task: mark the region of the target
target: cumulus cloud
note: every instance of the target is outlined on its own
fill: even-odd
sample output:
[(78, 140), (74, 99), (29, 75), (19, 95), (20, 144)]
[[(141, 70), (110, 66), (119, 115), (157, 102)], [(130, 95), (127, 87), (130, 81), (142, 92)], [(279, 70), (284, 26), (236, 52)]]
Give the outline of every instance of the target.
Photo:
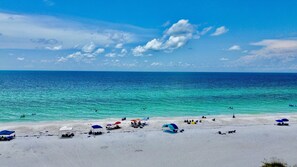
[(79, 51), (74, 53), (67, 55), (69, 56), (64, 57), (60, 57), (57, 61), (58, 62), (65, 62), (69, 60), (74, 60), (76, 62), (81, 62), (90, 63), (96, 59), (96, 56), (93, 54), (87, 53), (83, 53)]
[(218, 27), (215, 31), (215, 32), (210, 35), (212, 36), (218, 36), (226, 33), (230, 30), (228, 29), (224, 26), (220, 26), (222, 27)]
[(182, 19), (175, 23), (164, 32), (162, 37), (160, 38), (155, 38), (149, 41), (144, 45), (140, 45), (132, 49), (132, 52), (134, 56), (141, 56), (150, 51), (171, 51), (180, 48), (186, 44), (189, 40), (193, 39), (197, 39), (199, 38), (199, 34), (197, 30), (196, 31), (196, 26), (190, 23), (189, 20)]
[(238, 45), (234, 45), (229, 48), (227, 49), (230, 51), (237, 51), (241, 50), (241, 47)]
[(269, 39), (253, 43), (250, 44), (254, 46), (260, 47), (260, 49), (250, 51), (248, 55), (243, 56), (236, 61), (240, 65), (256, 65), (263, 64), (268, 65), (268, 64), (272, 66), (277, 64), (280, 65), (287, 66), (291, 64), (296, 64), (297, 58), (297, 40), (286, 40), (273, 39)]
[(99, 48), (93, 53), (97, 55), (100, 54), (101, 54), (105, 52), (105, 49), (103, 48)]

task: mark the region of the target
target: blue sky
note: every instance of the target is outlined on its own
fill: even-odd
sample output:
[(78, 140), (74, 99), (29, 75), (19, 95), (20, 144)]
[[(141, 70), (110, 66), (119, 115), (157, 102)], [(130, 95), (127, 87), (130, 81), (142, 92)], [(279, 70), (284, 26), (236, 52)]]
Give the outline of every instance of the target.
[(297, 1), (291, 0), (252, 1), (220, 0), (205, 1), (199, 0), (165, 0), (161, 1), (153, 0), (146, 1), (126, 0), (104, 0), (100, 1), (92, 0), (85, 1), (79, 0), (67, 1), (59, 0), (0, 0), (0, 70), (87, 70), (110, 71), (227, 71), (244, 72), (248, 71), (257, 72), (297, 72)]

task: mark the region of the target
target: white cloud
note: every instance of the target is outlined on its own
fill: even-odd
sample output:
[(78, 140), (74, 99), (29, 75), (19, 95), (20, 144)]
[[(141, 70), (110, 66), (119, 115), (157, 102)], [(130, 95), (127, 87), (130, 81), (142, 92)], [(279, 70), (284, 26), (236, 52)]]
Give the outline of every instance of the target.
[(58, 46), (54, 46), (50, 47), (50, 46), (45, 47), (45, 49), (49, 50), (58, 51), (56, 50), (61, 50), (62, 49), (62, 45), (56, 45)]
[(203, 28), (203, 30), (198, 34), (203, 35), (204, 35), (208, 33), (213, 27), (209, 26), (211, 27), (207, 27)]
[(123, 48), (119, 54), (118, 55), (119, 57), (123, 57), (128, 53), (127, 49)]
[(105, 49), (103, 48), (99, 48), (93, 53), (97, 55), (97, 54), (101, 54), (105, 52)]
[(230, 30), (228, 29), (224, 26), (220, 26), (222, 27), (218, 27), (215, 31), (215, 32), (210, 35), (212, 36), (218, 36), (226, 33)]
[(155, 38), (149, 41), (144, 45), (142, 46), (140, 45), (132, 49), (132, 52), (134, 56), (143, 56), (146, 52), (153, 51), (163, 51), (168, 52), (183, 47), (189, 40), (193, 39), (197, 39), (199, 38), (199, 34), (197, 30), (196, 31), (196, 26), (192, 24), (187, 20), (183, 19), (181, 19), (166, 30), (161, 38)]
[(74, 60), (75, 62), (79, 62), (90, 63), (96, 59), (96, 56), (94, 54), (90, 53), (84, 53), (79, 51), (74, 53), (67, 55), (69, 56), (63, 57), (61, 57), (56, 61), (61, 63), (64, 62), (65, 62), (69, 60)]
[(291, 64), (295, 64), (297, 59), (297, 40), (274, 40), (268, 39), (270, 40), (263, 40), (258, 42), (252, 43), (250, 44), (261, 48), (257, 50), (253, 50), (249, 52), (249, 54), (242, 57), (237, 60), (238, 65), (257, 65), (262, 64), (274, 66), (272, 65), (279, 65), (288, 66), (291, 62)]
[(116, 53), (112, 52), (110, 53), (105, 54), (105, 57), (110, 57), (111, 58), (116, 57)]
[(171, 26), (165, 33), (170, 36), (173, 35), (175, 35), (190, 34), (194, 33), (195, 29), (195, 26), (189, 23), (189, 20), (182, 19), (180, 20), (176, 23)]
[(88, 53), (93, 52), (96, 47), (94, 43), (93, 42), (89, 42), (91, 43), (85, 45), (82, 47), (82, 51)]
[(22, 61), (26, 58), (23, 57), (17, 57), (17, 60)]
[(230, 59), (226, 58), (222, 57), (221, 59), (220, 57), (220, 61), (228, 61)]
[(229, 48), (227, 49), (230, 51), (237, 51), (241, 50), (241, 47), (238, 45), (234, 45)]
[(56, 47), (61, 45), (63, 49), (73, 49), (73, 46), (78, 46), (83, 47), (91, 42), (97, 47), (109, 45), (115, 45), (121, 43), (123, 44), (134, 43), (140, 40), (144, 36), (145, 32), (150, 32), (152, 31), (128, 25), (120, 25), (102, 22), (82, 22), (72, 21), (65, 19), (41, 15), (27, 15), (3, 13), (0, 12), (0, 30), (1, 34), (0, 49), (47, 49)]
[(60, 57), (57, 61), (58, 62), (66, 62), (68, 59), (64, 57)]
[(166, 27), (170, 25), (170, 21), (165, 21), (167, 22), (163, 23), (162, 27)]
[(150, 64), (152, 65), (150, 66), (161, 66), (163, 64), (159, 62), (154, 62)]
[(115, 48), (120, 49), (124, 46), (123, 45), (122, 43), (118, 43), (115, 47)]

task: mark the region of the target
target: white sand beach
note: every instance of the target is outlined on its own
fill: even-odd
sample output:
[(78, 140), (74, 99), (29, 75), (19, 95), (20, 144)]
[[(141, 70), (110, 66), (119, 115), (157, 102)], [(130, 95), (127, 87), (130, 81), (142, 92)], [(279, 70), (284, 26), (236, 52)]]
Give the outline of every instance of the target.
[[(11, 141), (4, 141), (0, 142), (0, 166), (23, 167), (79, 167), (86, 166), (90, 167), (107, 166), (151, 167), (172, 166), (192, 166), (215, 167), (219, 166), (230, 167), (255, 167), (260, 166), (265, 159), (276, 157), (285, 161), (292, 166), (297, 164), (297, 114), (277, 114), (275, 115), (236, 115), (235, 120), (229, 116), (209, 116), (200, 123), (192, 125), (185, 124), (183, 119), (201, 119), (201, 117), (151, 118), (148, 125), (142, 129), (130, 127), (130, 118), (122, 122), (121, 129), (111, 131), (95, 137), (87, 134), (92, 124), (99, 124), (104, 126), (109, 122), (117, 121), (117, 119), (103, 120), (46, 122), (34, 123), (4, 123), (0, 124), (0, 130), (4, 129), (15, 130), (17, 137)], [(59, 139), (58, 134), (59, 128), (66, 125), (72, 126), (75, 132), (75, 136), (70, 139)], [(171, 134), (162, 132), (161, 127), (163, 123), (177, 123), (178, 127), (185, 130), (183, 133)], [(275, 119), (283, 118), (288, 117), (290, 126), (275, 126)], [(224, 132), (236, 129), (236, 133), (221, 135), (217, 133), (219, 131)], [(216, 118), (216, 121), (212, 121), (211, 118)]]

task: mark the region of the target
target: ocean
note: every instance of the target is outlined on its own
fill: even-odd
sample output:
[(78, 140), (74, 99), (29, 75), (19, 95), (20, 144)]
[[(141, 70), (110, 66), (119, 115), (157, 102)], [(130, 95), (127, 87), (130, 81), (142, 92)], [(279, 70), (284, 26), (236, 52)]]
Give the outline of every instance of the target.
[(109, 118), (134, 117), (142, 117), (146, 116), (153, 117), (194, 116), (210, 115), (243, 114), (259, 114), (290, 113), (297, 112), (297, 107), (288, 104), (297, 105), (297, 74), (291, 73), (207, 73), (173, 72), (94, 72), (30, 71), (0, 71), (0, 122), (39, 121), (74, 120), (100, 119)]

